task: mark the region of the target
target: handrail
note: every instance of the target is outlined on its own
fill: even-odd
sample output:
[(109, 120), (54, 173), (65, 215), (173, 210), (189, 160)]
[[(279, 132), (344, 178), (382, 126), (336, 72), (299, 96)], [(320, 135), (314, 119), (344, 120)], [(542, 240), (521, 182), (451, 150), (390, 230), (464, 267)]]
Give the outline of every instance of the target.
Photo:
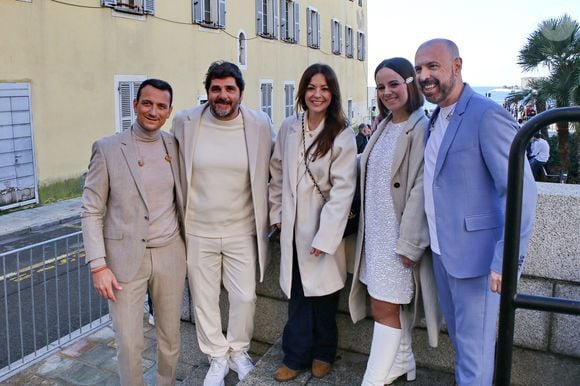
[(522, 207), (524, 156), (527, 145), (534, 132), (550, 124), (563, 121), (569, 122), (580, 121), (580, 107), (567, 107), (548, 110), (529, 120), (517, 133), (511, 145), (508, 164), (508, 177), (505, 222), (501, 296), (500, 304), (499, 327), (496, 362), (496, 385), (510, 385), (512, 357), (515, 313), (516, 308), (521, 308), (580, 315), (580, 301), (565, 299), (516, 294), (518, 269)]

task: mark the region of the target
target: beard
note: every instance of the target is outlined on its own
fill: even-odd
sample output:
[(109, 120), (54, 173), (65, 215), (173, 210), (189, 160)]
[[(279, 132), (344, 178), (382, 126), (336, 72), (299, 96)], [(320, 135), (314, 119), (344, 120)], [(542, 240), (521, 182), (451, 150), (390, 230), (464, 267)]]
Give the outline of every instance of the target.
[[(419, 82), (421, 89), (421, 91), (429, 102), (434, 104), (438, 104), (448, 98), (452, 92), (455, 86), (456, 80), (453, 73), (450, 78), (445, 82), (442, 83), (439, 79), (433, 78), (423, 81)], [(425, 91), (425, 87), (432, 85), (436, 86), (432, 95)]]
[[(233, 103), (229, 101), (220, 99), (210, 102), (210, 107), (211, 111), (217, 119), (222, 119), (226, 118), (231, 117), (238, 111), (239, 103)], [(218, 108), (217, 106), (219, 104), (228, 106), (225, 108)]]

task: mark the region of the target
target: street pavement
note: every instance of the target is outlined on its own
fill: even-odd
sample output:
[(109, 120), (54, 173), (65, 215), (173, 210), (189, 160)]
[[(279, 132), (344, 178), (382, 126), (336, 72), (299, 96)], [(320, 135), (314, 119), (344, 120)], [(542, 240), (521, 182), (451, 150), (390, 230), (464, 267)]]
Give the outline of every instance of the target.
[[(1, 385), (120, 385), (117, 369), (117, 361), (113, 330), (110, 324), (93, 333), (80, 338), (14, 373), (11, 377), (0, 382)], [(41, 231), (62, 225), (69, 226), (71, 233), (79, 230), (78, 223), (81, 199), (77, 198), (0, 215), (0, 244), (8, 245), (10, 240), (31, 238)], [(202, 385), (204, 377), (209, 367), (206, 356), (200, 351), (197, 343), (194, 324), (185, 321), (181, 323), (182, 335), (182, 352), (177, 372), (177, 385)], [(351, 352), (341, 351), (331, 373), (324, 379), (320, 380), (312, 377), (310, 372), (305, 372), (296, 380), (286, 384), (291, 385), (359, 385), (364, 372), (367, 356)], [(256, 362), (256, 368), (241, 385), (275, 385), (280, 384), (272, 379), (273, 373), (282, 356), (280, 342), (272, 346), (258, 342), (253, 342), (249, 352)], [(156, 359), (156, 346), (155, 329), (144, 317), (145, 349), (143, 356), (143, 368), (146, 385), (155, 385)], [(417, 372), (417, 379), (414, 386), (431, 385), (453, 385), (453, 375), (447, 372), (421, 368)], [(237, 375), (231, 370), (225, 381), (226, 386), (238, 384)], [(406, 383), (404, 379), (399, 379), (393, 384), (398, 385)]]

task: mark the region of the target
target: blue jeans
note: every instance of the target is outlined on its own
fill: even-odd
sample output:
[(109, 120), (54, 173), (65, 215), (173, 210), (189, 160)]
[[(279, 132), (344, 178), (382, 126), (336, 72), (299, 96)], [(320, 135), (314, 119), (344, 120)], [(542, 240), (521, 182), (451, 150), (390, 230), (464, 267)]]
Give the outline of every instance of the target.
[(336, 318), (339, 296), (339, 291), (328, 295), (305, 298), (297, 259), (294, 255), (291, 296), (288, 307), (288, 319), (283, 334), (282, 348), (285, 355), (283, 362), (287, 367), (293, 370), (302, 370), (309, 369), (313, 360), (318, 360), (328, 363), (333, 363), (336, 354), (338, 333)]

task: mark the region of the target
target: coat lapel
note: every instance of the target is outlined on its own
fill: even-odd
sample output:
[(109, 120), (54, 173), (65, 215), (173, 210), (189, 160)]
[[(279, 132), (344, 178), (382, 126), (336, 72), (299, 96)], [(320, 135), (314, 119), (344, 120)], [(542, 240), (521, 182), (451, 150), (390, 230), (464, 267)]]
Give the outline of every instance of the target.
[(450, 148), (453, 142), (461, 123), (466, 107), (468, 101), (471, 97), (473, 93), (472, 89), (466, 84), (464, 84), (464, 88), (458, 101), (450, 121), (448, 125), (439, 150), (434, 172), (434, 177), (438, 175), (444, 163)]
[(409, 116), (407, 124), (404, 129), (404, 133), (401, 133), (396, 141), (393, 158), (393, 162), (391, 170), (391, 177), (393, 177), (399, 170), (407, 152), (408, 151), (410, 134), (415, 128), (422, 115), (424, 114), (422, 110), (418, 109)]
[(249, 165), (250, 181), (253, 182), (254, 180), (257, 161), (258, 145), (261, 139), (259, 138), (260, 134), (260, 130), (256, 130), (257, 125), (255, 121), (243, 106), (240, 106), (240, 110), (242, 114), (244, 131), (247, 153)]
[(132, 137), (131, 129), (120, 134), (121, 136), (121, 151), (124, 157), (128, 167), (136, 185), (140, 195), (144, 203), (148, 207), (144, 188), (141, 176), (141, 171), (138, 165), (138, 153), (135, 142)]
[(300, 115), (297, 120), (294, 122), (287, 135), (286, 142), (285, 151), (283, 157), (287, 159), (287, 165), (288, 167), (284, 170), (288, 170), (289, 176), (290, 188), (293, 194), (296, 194), (297, 179), (298, 167), (299, 160), (298, 159), (298, 146), (300, 145), (301, 127), (301, 121), (302, 117)]
[(193, 108), (184, 122), (184, 153), (185, 172), (187, 181), (186, 192), (191, 185), (194, 151), (199, 133), (201, 117), (208, 105), (203, 108)]

